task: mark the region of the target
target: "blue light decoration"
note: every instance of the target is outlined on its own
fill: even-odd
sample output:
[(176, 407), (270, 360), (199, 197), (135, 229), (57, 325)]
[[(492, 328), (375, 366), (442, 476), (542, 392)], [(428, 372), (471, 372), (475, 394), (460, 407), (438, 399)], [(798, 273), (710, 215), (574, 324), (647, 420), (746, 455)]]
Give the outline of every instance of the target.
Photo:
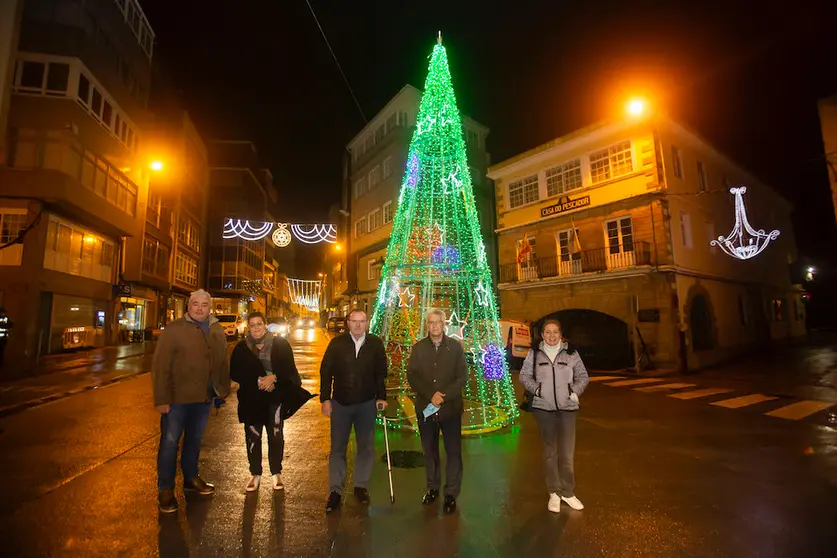
[(505, 364), (505, 355), (504, 350), (490, 342), (484, 349), (482, 357), (483, 373), (485, 378), (489, 380), (501, 380), (504, 376)]
[(441, 268), (456, 269), (461, 266), (461, 261), (459, 251), (454, 247), (448, 244), (446, 244), (436, 248), (432, 254), (431, 260), (433, 265)]

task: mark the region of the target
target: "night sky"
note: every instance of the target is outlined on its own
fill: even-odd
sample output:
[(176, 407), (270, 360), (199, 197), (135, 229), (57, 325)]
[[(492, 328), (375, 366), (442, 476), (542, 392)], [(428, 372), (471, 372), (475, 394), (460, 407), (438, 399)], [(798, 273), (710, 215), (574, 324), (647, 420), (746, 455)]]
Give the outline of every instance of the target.
[[(459, 0), (433, 1), (310, 0), (366, 117), (371, 118), (406, 82), (421, 88), (437, 30), (442, 30), (461, 111), (490, 127), (489, 147), (494, 163), (596, 121), (615, 115), (629, 95), (644, 94), (660, 109), (687, 124), (788, 197), (795, 206), (796, 237), (801, 252), (819, 262), (834, 255), (836, 234), (815, 101), (837, 92), (837, 1), (695, 1), (534, 1), (497, 2), (504, 10), (490, 11), (490, 3)], [(156, 35), (155, 62), (171, 78), (206, 138), (253, 139), (276, 179), (288, 221), (324, 221), (328, 205), (339, 200), (342, 155), (346, 144), (365, 123), (331, 56), (305, 0), (238, 0), (222, 11), (203, 0), (141, 0)]]

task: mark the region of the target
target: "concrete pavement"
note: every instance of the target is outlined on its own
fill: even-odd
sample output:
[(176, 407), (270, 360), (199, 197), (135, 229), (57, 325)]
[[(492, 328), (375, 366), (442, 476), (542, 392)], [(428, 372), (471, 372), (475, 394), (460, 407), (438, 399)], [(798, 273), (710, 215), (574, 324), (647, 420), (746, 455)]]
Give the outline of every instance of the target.
[[(245, 495), (244, 485), (248, 477), (243, 428), (236, 422), (234, 397), (210, 421), (201, 458), (202, 475), (219, 486), (215, 497), (185, 499), (179, 489), (180, 513), (159, 518), (156, 509), (156, 454), (159, 418), (151, 406), (149, 375), (144, 375), (21, 412), (0, 421), (0, 474), (8, 480), (0, 510), (0, 531), (6, 555), (165, 556), (519, 556), (830, 556), (834, 553), (837, 500), (837, 429), (809, 418), (798, 421), (780, 420), (746, 408), (724, 408), (710, 403), (728, 398), (725, 393), (698, 399), (674, 399), (668, 393), (639, 391), (637, 386), (610, 386), (595, 381), (584, 396), (578, 427), (577, 493), (588, 509), (548, 513), (536, 430), (529, 414), (506, 432), (464, 441), (465, 480), (457, 514), (450, 517), (418, 505), (424, 485), (422, 468), (393, 470), (397, 503), (390, 507), (385, 463), (376, 460), (369, 509), (359, 506), (349, 494), (341, 512), (326, 517), (328, 424), (313, 401), (286, 424), (285, 491), (274, 495), (265, 482), (258, 494)], [(318, 392), (317, 367), (325, 342), (319, 333), (300, 333), (292, 340), (306, 387)], [(418, 437), (408, 434), (390, 435), (392, 450), (420, 450)], [(378, 457), (383, 456), (383, 436), (379, 430), (376, 442)]]

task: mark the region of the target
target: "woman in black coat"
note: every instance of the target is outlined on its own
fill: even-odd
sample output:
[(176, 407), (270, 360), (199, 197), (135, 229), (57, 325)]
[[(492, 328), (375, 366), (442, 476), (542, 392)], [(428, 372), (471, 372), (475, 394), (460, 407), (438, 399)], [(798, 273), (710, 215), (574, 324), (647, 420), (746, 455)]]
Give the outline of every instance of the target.
[(302, 383), (295, 365), (292, 349), (288, 341), (267, 331), (266, 321), (262, 313), (254, 312), (248, 316), (249, 332), (245, 340), (239, 342), (233, 351), (230, 363), (230, 374), (232, 379), (239, 384), (238, 395), (238, 418), (245, 427), (246, 446), (250, 471), (252, 476), (246, 487), (247, 492), (258, 491), (262, 472), (262, 431), (267, 430), (268, 456), (274, 490), (280, 490), (284, 488), (281, 478), (282, 462), (284, 449), (282, 397), (283, 393)]

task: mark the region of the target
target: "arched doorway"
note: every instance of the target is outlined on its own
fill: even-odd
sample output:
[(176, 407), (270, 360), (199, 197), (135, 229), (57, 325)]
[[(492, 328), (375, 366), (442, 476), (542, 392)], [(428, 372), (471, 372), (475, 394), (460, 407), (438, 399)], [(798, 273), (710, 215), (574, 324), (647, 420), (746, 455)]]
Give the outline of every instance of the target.
[(698, 351), (709, 350), (715, 347), (712, 332), (712, 314), (708, 296), (703, 294), (697, 294), (692, 298), (689, 316), (690, 324), (692, 347), (694, 351)]
[(623, 369), (633, 366), (633, 356), (628, 334), (628, 324), (612, 316), (597, 311), (585, 309), (572, 309), (553, 313), (534, 323), (533, 327), (539, 342), (541, 326), (544, 320), (551, 318), (559, 320), (562, 325), (563, 334), (578, 351), (588, 369), (605, 370)]

